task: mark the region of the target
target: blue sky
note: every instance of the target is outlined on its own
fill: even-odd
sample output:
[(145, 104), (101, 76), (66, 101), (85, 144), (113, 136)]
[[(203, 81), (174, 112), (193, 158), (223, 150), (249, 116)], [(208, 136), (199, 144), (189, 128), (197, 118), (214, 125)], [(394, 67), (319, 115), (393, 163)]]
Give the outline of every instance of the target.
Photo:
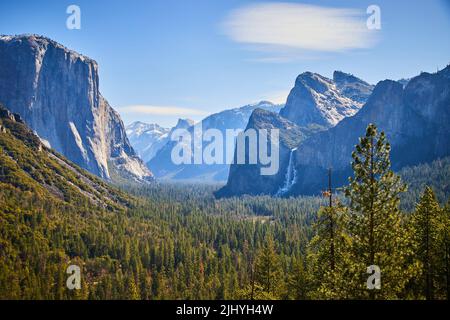
[[(448, 0), (410, 1), (403, 0), (313, 1), (175, 0), (84, 1), (44, 0), (0, 1), (0, 34), (35, 33), (45, 35), (99, 62), (101, 91), (113, 107), (119, 111), (126, 123), (136, 120), (159, 123), (166, 126), (174, 125), (178, 117), (187, 117), (198, 120), (208, 114), (262, 100), (284, 101), (297, 75), (305, 71), (312, 71), (331, 77), (334, 70), (340, 70), (354, 74), (374, 84), (380, 80), (410, 77), (422, 71), (433, 72), (450, 62), (450, 6)], [(368, 30), (365, 26), (368, 15), (365, 10), (372, 4), (378, 5), (381, 11), (381, 30)], [(72, 3), (81, 8), (81, 30), (66, 29), (67, 8)]]

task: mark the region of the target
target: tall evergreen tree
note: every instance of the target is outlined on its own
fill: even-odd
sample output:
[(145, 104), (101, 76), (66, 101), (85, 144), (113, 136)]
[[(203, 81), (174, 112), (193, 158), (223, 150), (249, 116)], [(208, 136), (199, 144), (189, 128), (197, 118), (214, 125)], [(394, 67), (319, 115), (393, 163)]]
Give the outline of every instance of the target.
[(309, 290), (307, 273), (305, 269), (304, 263), (301, 258), (294, 258), (292, 264), (292, 269), (288, 281), (288, 286), (289, 298), (295, 300), (304, 300), (308, 298), (308, 292)]
[[(383, 131), (378, 135), (376, 125), (370, 124), (367, 128), (365, 136), (361, 138), (352, 155), (353, 160), (352, 165), (354, 176), (349, 179), (350, 183), (345, 189), (345, 194), (350, 204), (350, 216), (349, 231), (353, 239), (351, 272), (355, 275), (348, 284), (353, 291), (352, 295), (356, 298), (397, 298), (413, 274), (414, 268), (406, 263), (408, 256), (412, 253), (406, 230), (402, 222), (402, 215), (399, 209), (399, 195), (407, 189), (396, 174), (390, 170), (390, 146)], [(366, 273), (368, 267), (373, 265), (379, 267), (381, 271), (381, 289), (370, 289), (367, 284), (370, 274)]]
[(264, 246), (260, 251), (256, 259), (255, 278), (257, 284), (261, 287), (263, 291), (274, 297), (278, 296), (283, 285), (281, 267), (279, 257), (276, 252), (275, 247), (274, 241), (272, 235), (266, 237), (266, 242)]
[(140, 298), (140, 296), (139, 291), (134, 278), (133, 274), (130, 274), (127, 278), (127, 290), (126, 295), (127, 295), (126, 299), (129, 300), (139, 300)]
[(346, 277), (349, 266), (349, 251), (351, 244), (351, 240), (346, 231), (347, 221), (347, 209), (339, 203), (333, 207), (322, 207), (319, 211), (317, 221), (314, 226), (315, 234), (308, 247), (308, 264), (311, 270), (311, 281), (313, 289), (312, 298), (321, 298), (334, 299), (347, 298), (347, 281)]
[(450, 301), (450, 201), (448, 201), (444, 208), (443, 213), (443, 217), (444, 223), (442, 224), (443, 228), (443, 240), (444, 244), (443, 247), (445, 251), (443, 258), (445, 283), (445, 287), (446, 299)]
[(422, 294), (427, 299), (434, 299), (436, 286), (438, 281), (440, 256), (439, 258), (440, 249), (439, 245), (440, 223), (440, 207), (431, 188), (427, 186), (420, 200), (412, 217), (413, 229), (413, 235), (416, 242), (416, 257), (421, 265), (421, 275), (419, 279), (419, 287), (422, 288)]

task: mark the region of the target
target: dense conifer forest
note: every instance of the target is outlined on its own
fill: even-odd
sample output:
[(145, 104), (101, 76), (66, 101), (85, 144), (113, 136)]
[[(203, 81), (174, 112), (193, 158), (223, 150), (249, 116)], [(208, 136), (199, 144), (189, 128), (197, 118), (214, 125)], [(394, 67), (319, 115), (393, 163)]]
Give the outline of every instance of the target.
[[(112, 187), (87, 174), (81, 179), (75, 165), (70, 172), (50, 151), (44, 150), (21, 125), (5, 120), (1, 124), (6, 128), (0, 136), (0, 299), (449, 299), (450, 212), (448, 185), (449, 159), (442, 159), (430, 164), (405, 169), (398, 175), (390, 171), (389, 153), (390, 147), (383, 133), (377, 132), (376, 126), (369, 126), (352, 156), (354, 175), (345, 188), (326, 191), (315, 197), (278, 198), (263, 196), (215, 199), (213, 194), (220, 186), (155, 184), (144, 187), (133, 185)], [(81, 290), (69, 290), (66, 286), (68, 265), (78, 265), (81, 269)], [(381, 289), (367, 290), (367, 268), (371, 265), (379, 266), (381, 274)]]

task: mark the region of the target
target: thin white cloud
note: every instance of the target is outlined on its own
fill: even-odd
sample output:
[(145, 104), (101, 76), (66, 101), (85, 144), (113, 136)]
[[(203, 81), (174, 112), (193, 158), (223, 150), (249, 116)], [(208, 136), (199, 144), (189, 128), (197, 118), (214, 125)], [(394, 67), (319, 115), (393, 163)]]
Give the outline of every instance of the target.
[(255, 50), (262, 51), (293, 52), (291, 50), (323, 52), (335, 52), (372, 47), (375, 43), (375, 31), (367, 29), (366, 22), (367, 16), (364, 10), (335, 8), (291, 3), (261, 3), (243, 7), (231, 12), (223, 24), (225, 34), (233, 40), (240, 43), (252, 45)]
[(202, 110), (190, 108), (186, 108), (173, 106), (164, 106), (142, 105), (132, 105), (118, 108), (119, 111), (124, 114), (138, 114), (147, 115), (170, 116), (202, 116), (209, 115), (209, 112)]

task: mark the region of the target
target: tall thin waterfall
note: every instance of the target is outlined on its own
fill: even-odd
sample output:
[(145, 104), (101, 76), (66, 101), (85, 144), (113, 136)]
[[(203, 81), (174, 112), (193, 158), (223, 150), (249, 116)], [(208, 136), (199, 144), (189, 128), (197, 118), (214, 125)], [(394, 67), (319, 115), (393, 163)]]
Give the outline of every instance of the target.
[(298, 149), (296, 148), (295, 148), (290, 151), (289, 161), (287, 169), (285, 176), (285, 180), (282, 187), (280, 187), (280, 188), (276, 194), (278, 196), (280, 196), (284, 194), (289, 191), (292, 186), (296, 181), (296, 172), (294, 162), (294, 152)]

